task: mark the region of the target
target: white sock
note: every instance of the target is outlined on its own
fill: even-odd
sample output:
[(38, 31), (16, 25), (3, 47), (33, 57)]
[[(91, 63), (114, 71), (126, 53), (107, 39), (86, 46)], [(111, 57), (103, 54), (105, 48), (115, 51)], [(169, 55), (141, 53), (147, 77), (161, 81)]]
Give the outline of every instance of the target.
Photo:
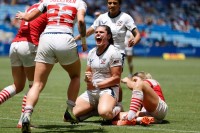
[(123, 102), (118, 102), (117, 105), (118, 106), (121, 108), (121, 112), (125, 111), (124, 110), (122, 103)]
[(75, 103), (73, 101), (69, 100), (67, 100), (67, 106), (72, 112), (72, 110), (75, 105)]
[(112, 113), (113, 113), (113, 118), (119, 114), (121, 110), (121, 107), (119, 106), (115, 106)]

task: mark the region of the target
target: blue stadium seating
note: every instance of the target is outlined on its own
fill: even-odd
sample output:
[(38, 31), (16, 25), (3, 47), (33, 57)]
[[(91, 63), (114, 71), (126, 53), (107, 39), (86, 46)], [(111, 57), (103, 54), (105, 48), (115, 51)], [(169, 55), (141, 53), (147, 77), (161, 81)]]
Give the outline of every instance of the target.
[[(150, 26), (144, 25), (146, 24), (140, 24), (142, 25), (138, 25), (139, 30), (146, 29), (144, 30), (150, 31), (147, 41), (155, 43), (156, 41), (160, 41), (164, 36), (165, 41), (166, 41), (170, 44), (171, 44), (176, 41), (177, 41), (181, 44), (179, 45), (183, 44), (183, 48), (187, 43), (186, 47), (187, 46), (197, 47), (200, 48), (200, 32), (199, 32), (194, 29), (192, 29), (187, 33), (174, 30), (168, 25), (166, 26), (162, 26), (154, 24)], [(4, 32), (12, 32), (16, 35), (17, 29), (4, 24), (3, 21), (7, 13), (9, 13), (12, 18), (15, 17), (16, 12), (19, 11), (24, 11), (25, 9), (25, 5), (17, 5), (13, 6), (9, 5), (0, 5), (0, 13), (1, 11), (0, 20), (0, 30), (3, 31), (3, 32), (0, 32), (1, 35)], [(87, 15), (86, 16), (86, 27), (89, 28), (93, 22), (95, 18), (91, 16)], [(87, 42), (89, 46), (89, 48), (91, 48), (95, 46), (95, 42), (94, 37), (92, 34), (87, 40)], [(74, 31), (74, 35), (77, 35), (78, 33), (77, 25), (75, 25)], [(0, 43), (0, 54), (3, 47), (1, 41)]]

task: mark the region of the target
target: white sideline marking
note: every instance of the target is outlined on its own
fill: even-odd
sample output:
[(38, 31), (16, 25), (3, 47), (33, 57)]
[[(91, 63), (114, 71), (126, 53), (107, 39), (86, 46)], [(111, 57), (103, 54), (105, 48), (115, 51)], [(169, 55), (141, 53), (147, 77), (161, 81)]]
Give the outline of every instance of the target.
[[(200, 133), (199, 131), (189, 131), (181, 130), (167, 129), (153, 128), (151, 128), (147, 127), (149, 128), (142, 127), (132, 126), (134, 127), (128, 126), (125, 127), (127, 128), (131, 128), (143, 130), (148, 130), (157, 131), (174, 132), (178, 133), (176, 132), (183, 133)], [(100, 124), (90, 123), (86, 123), (83, 122), (80, 124), (85, 125), (91, 125), (95, 126), (102, 127)], [(19, 121), (18, 120), (18, 119), (3, 118), (0, 118), (2, 120)], [(47, 122), (55, 123), (55, 122), (58, 123), (66, 123), (64, 122), (58, 121), (60, 122), (53, 121), (49, 121)], [(109, 128), (109, 127), (116, 128), (120, 128), (120, 126), (105, 126)], [(45, 120), (35, 120), (33, 121), (42, 122), (46, 122)]]

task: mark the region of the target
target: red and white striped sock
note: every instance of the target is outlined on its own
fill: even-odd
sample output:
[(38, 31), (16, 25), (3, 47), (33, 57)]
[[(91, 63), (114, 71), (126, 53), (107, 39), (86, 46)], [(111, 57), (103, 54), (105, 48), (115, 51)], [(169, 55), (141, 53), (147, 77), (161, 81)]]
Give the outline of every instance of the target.
[(14, 87), (12, 86), (14, 85), (11, 85), (3, 89), (0, 93), (0, 105), (10, 98), (16, 94), (16, 91)]
[[(33, 110), (33, 106), (31, 105), (27, 105), (24, 107), (24, 111), (23, 118), (21, 119), (28, 118), (29, 120), (30, 122), (30, 118), (32, 114)], [(23, 120), (22, 119), (22, 121), (23, 121)]]
[[(28, 93), (26, 93), (23, 98), (22, 103), (22, 108), (21, 112), (24, 113), (24, 107), (26, 106), (27, 94)], [(33, 81), (29, 81), (29, 91), (32, 86), (33, 84)]]
[(32, 114), (33, 110), (33, 106), (31, 105), (26, 105), (24, 108), (24, 113), (28, 113)]
[[(26, 107), (27, 94), (25, 94), (22, 101), (22, 105), (21, 114), (18, 124), (21, 124), (23, 116), (25, 105)], [(32, 86), (33, 85), (33, 81), (29, 81), (29, 91)]]
[(24, 108), (26, 105), (27, 95), (24, 95), (22, 103), (22, 111), (21, 109), (22, 113), (24, 112)]
[(27, 95), (24, 95), (22, 102), (21, 116), (20, 117), (18, 124), (22, 125), (20, 124), (22, 124), (22, 120), (25, 106), (26, 106), (26, 103)]
[(130, 105), (130, 109), (128, 113), (128, 117), (127, 115), (129, 121), (130, 121), (134, 118), (135, 118), (137, 112), (140, 108), (142, 104), (143, 100), (143, 92), (139, 90), (133, 90), (132, 93), (132, 97)]

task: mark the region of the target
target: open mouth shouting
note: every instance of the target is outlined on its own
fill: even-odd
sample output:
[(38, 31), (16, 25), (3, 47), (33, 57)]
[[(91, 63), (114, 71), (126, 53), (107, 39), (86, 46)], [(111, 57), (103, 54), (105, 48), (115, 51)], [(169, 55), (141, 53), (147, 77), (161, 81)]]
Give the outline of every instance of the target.
[(100, 36), (96, 36), (96, 37), (95, 40), (96, 38), (96, 43), (99, 44), (101, 44), (103, 40), (102, 36), (98, 35)]

